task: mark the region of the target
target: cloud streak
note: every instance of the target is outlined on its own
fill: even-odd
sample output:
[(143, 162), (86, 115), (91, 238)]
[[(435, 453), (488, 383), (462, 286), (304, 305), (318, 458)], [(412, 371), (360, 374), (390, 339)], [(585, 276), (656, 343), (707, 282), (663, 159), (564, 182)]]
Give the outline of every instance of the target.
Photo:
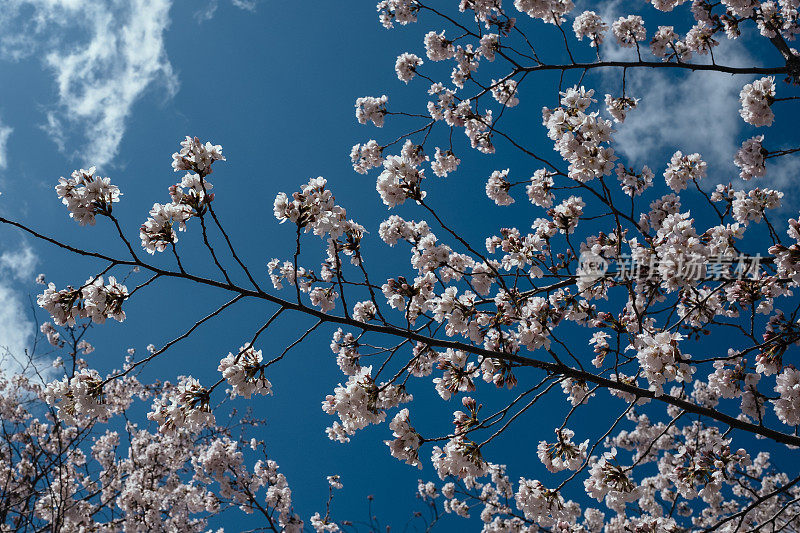
[(236, 7), (249, 11), (255, 11), (258, 1), (259, 0), (231, 0), (232, 4)]
[[(164, 34), (169, 24), (169, 10), (173, 0), (6, 0), (0, 19), (0, 52), (8, 59), (19, 60), (33, 54), (43, 58), (45, 67), (53, 74), (59, 100), (48, 113), (44, 127), (59, 148), (77, 143), (68, 142), (76, 134), (83, 138), (76, 155), (86, 164), (107, 165), (117, 154), (133, 106), (148, 88), (160, 83), (167, 97), (173, 96), (177, 89), (177, 80), (164, 48)], [(84, 37), (76, 41), (75, 35)]]
[(7, 152), (7, 145), (9, 137), (13, 130), (12, 128), (0, 122), (0, 169), (5, 169), (8, 163)]
[(12, 251), (4, 251), (0, 256), (0, 267), (17, 279), (21, 281), (29, 281), (33, 279), (34, 268), (39, 260), (31, 248), (24, 243), (19, 249)]
[(617, 125), (615, 149), (630, 162), (640, 165), (652, 161), (653, 156), (664, 156), (677, 150), (687, 153), (699, 152), (710, 165), (710, 175), (717, 182), (727, 181), (739, 173), (733, 165), (732, 159), (739, 145), (738, 138), (743, 125), (737, 113), (739, 92), (743, 82), (735, 78), (718, 76), (713, 73), (697, 73), (679, 78), (671, 77), (658, 73), (648, 73), (628, 75), (626, 91), (628, 95), (641, 98), (638, 109), (630, 112), (624, 124)]
[(23, 296), (17, 287), (20, 281), (30, 283), (38, 258), (30, 247), (23, 243), (20, 247), (14, 250), (7, 250), (0, 254), (0, 370), (7, 373), (29, 371), (27, 353), (31, 346), (34, 334), (34, 325), (23, 301)]
[[(208, 0), (207, 4), (196, 11), (194, 14), (195, 19), (200, 23), (210, 20), (215, 16), (219, 6), (219, 0)], [(233, 6), (246, 11), (255, 12), (258, 4), (259, 0), (230, 0)]]
[[(624, 123), (615, 125), (615, 150), (626, 164), (636, 166), (647, 164), (659, 175), (675, 151), (680, 150), (686, 153), (698, 152), (709, 165), (709, 178), (703, 182), (704, 187), (713, 188), (715, 184), (736, 181), (739, 172), (733, 163), (733, 158), (741, 143), (741, 134), (744, 124), (738, 114), (740, 89), (754, 78), (745, 76), (733, 76), (712, 72), (679, 72), (668, 69), (638, 69), (628, 69), (625, 82), (626, 96), (640, 98), (638, 108), (629, 112)], [(759, 62), (749, 55), (738, 41), (723, 40), (713, 51), (717, 63), (729, 65), (754, 65)], [(606, 69), (600, 74), (598, 98), (602, 102), (605, 92), (617, 97), (622, 95), (622, 69)], [(636, 50), (618, 47), (610, 29), (602, 46), (603, 59), (611, 61), (636, 60)], [(627, 15), (632, 7), (621, 0), (612, 0), (604, 4), (600, 13), (604, 21), (610, 25), (620, 16)], [(640, 43), (642, 56), (646, 59), (660, 61), (649, 53), (649, 41), (656, 28), (648, 27), (648, 40)], [(710, 63), (709, 56), (694, 55), (693, 62)]]
[(218, 8), (218, 0), (210, 0), (206, 6), (196, 11), (194, 15), (197, 21), (200, 23), (210, 20), (213, 18)]
[(25, 308), (18, 292), (13, 289), (5, 280), (0, 280), (0, 371), (7, 373), (18, 373), (26, 368), (26, 352), (30, 347), (34, 332), (34, 326), (28, 315), (24, 312)]

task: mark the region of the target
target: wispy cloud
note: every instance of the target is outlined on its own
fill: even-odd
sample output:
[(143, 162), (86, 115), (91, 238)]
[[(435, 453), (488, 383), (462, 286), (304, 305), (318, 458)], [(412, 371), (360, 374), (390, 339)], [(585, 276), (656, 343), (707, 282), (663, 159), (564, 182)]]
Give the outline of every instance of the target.
[(34, 333), (34, 327), (28, 305), (23, 295), (19, 289), (20, 281), (30, 284), (38, 259), (32, 249), (24, 243), (14, 250), (5, 250), (0, 256), (0, 370), (7, 372), (20, 372), (30, 370), (27, 353), (31, 346)]
[[(686, 153), (698, 152), (709, 165), (709, 179), (704, 183), (712, 187), (717, 183), (729, 181), (739, 173), (733, 164), (733, 158), (739, 146), (740, 134), (744, 125), (738, 113), (740, 90), (751, 78), (711, 72), (684, 72), (668, 69), (628, 69), (625, 82), (626, 96), (640, 98), (638, 108), (630, 112), (624, 124), (616, 124), (615, 149), (629, 164), (637, 165), (648, 164), (656, 170), (655, 164), (666, 166), (667, 159), (678, 149)], [(732, 65), (756, 64), (739, 43), (734, 41), (723, 41), (714, 51), (716, 61), (721, 64)], [(635, 49), (618, 47), (611, 32), (603, 46), (603, 58), (607, 60), (636, 60)], [(601, 77), (601, 88), (615, 96), (622, 96), (622, 71), (609, 69)], [(618, 0), (613, 0), (604, 6), (601, 15), (609, 25), (620, 16), (628, 5)], [(643, 55), (654, 61), (647, 42), (641, 43)], [(710, 57), (696, 56), (693, 61), (700, 63), (709, 62)], [(649, 28), (650, 36), (655, 28)]]
[(766, 165), (767, 171), (766, 175), (762, 178), (749, 182), (744, 188), (751, 188), (756, 186), (764, 188), (765, 187), (782, 191), (785, 195), (779, 212), (783, 214), (788, 213), (797, 218), (798, 204), (795, 199), (800, 188), (798, 185), (798, 177), (800, 174), (800, 158), (795, 154), (781, 157), (768, 160)]
[(10, 136), (13, 130), (11, 127), (7, 126), (0, 121), (0, 169), (6, 169), (8, 161), (7, 154), (7, 143)]
[(213, 18), (218, 8), (218, 0), (209, 0), (205, 7), (199, 9), (195, 12), (194, 16), (200, 24), (205, 21), (209, 20)]
[(230, 0), (234, 6), (244, 10), (253, 11), (255, 10), (259, 0)]
[[(195, 19), (200, 23), (210, 20), (215, 16), (219, 6), (219, 0), (208, 0), (204, 7), (199, 8), (194, 14)], [(255, 12), (255, 11), (260, 0), (230, 0), (233, 6), (246, 11)]]
[(33, 249), (26, 244), (22, 244), (18, 249), (11, 251), (4, 251), (0, 256), (0, 269), (21, 281), (30, 282), (33, 278), (34, 269), (38, 261)]
[[(733, 163), (733, 157), (739, 147), (744, 124), (739, 115), (739, 91), (753, 78), (744, 76), (732, 76), (720, 73), (679, 71), (675, 69), (650, 69), (637, 68), (626, 71), (626, 96), (640, 98), (638, 108), (628, 113), (625, 123), (615, 125), (615, 149), (625, 163), (637, 166), (647, 164), (657, 172), (660, 166), (666, 167), (669, 158), (677, 149), (687, 153), (698, 152), (709, 165), (709, 178), (704, 184), (712, 188), (716, 183), (727, 182), (738, 176), (738, 170)], [(757, 59), (750, 56), (739, 42), (723, 40), (714, 50), (716, 63), (736, 66), (758, 64)], [(609, 26), (619, 17), (639, 10), (647, 3), (612, 0), (603, 5), (599, 13)], [(622, 69), (606, 69), (599, 79), (598, 100), (602, 101), (605, 93), (622, 96)], [(602, 47), (603, 59), (613, 61), (636, 60), (636, 49), (618, 47), (610, 30)], [(642, 57), (649, 60), (660, 61), (649, 53), (649, 40), (640, 44)], [(692, 62), (709, 63), (711, 57), (695, 55)], [(648, 26), (648, 37), (652, 36), (656, 28)], [(690, 25), (675, 28), (679, 32), (688, 30)]]
[(76, 155), (86, 164), (106, 165), (116, 156), (132, 107), (149, 86), (160, 83), (169, 97), (176, 92), (177, 81), (164, 49), (164, 33), (169, 24), (169, 10), (173, 0), (5, 0), (0, 16), (0, 51), (6, 58), (18, 60), (33, 54), (44, 59), (45, 66), (54, 75), (59, 99), (49, 112), (43, 129), (51, 134), (54, 142), (63, 149), (67, 138), (77, 133), (83, 137), (82, 146)]
[(30, 348), (34, 332), (34, 326), (18, 291), (13, 288), (4, 280), (0, 279), (0, 371), (7, 373), (18, 373), (26, 369), (28, 361), (27, 352)]
[(46, 114), (46, 123), (39, 126), (50, 138), (51, 140), (57, 147), (60, 152), (64, 152), (66, 149), (66, 141), (64, 137), (64, 126), (54, 112), (51, 111)]
[(710, 164), (710, 177), (719, 176), (717, 182), (728, 181), (735, 170), (732, 160), (739, 145), (738, 138), (743, 125), (738, 114), (738, 95), (744, 82), (739, 79), (707, 73), (693, 73), (688, 76), (676, 77), (654, 72), (640, 73), (629, 73), (626, 85), (627, 95), (641, 98), (638, 109), (630, 112), (624, 124), (617, 125), (615, 149), (629, 161), (636, 164), (653, 163), (652, 157), (661, 157), (678, 150), (688, 153), (698, 152)]

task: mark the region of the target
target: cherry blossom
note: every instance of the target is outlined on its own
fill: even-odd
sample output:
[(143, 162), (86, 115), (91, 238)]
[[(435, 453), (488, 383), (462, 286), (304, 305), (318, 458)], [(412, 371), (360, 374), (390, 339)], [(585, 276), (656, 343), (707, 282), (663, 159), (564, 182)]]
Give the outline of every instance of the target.
[(510, 186), (510, 184), (507, 179), (509, 171), (508, 169), (501, 171), (494, 171), (487, 181), (486, 188), (486, 195), (498, 205), (503, 206), (512, 204), (514, 200), (508, 193)]
[(351, 152), (351, 159), (355, 171), (361, 174), (366, 174), (372, 168), (381, 166), (383, 161), (382, 153), (383, 149), (379, 146), (375, 140), (371, 140), (363, 144), (355, 144)]
[(398, 56), (395, 68), (398, 78), (407, 84), (416, 74), (416, 67), (420, 66), (423, 62), (418, 56), (409, 53), (405, 53), (399, 56)]
[(174, 389), (167, 392), (160, 398), (156, 398), (148, 415), (148, 419), (157, 422), (161, 431), (168, 432), (174, 432), (184, 428), (190, 431), (198, 431), (207, 426), (215, 423), (215, 418), (210, 409), (208, 390), (199, 383), (195, 378), (182, 376), (178, 384)]
[(70, 212), (70, 217), (76, 220), (81, 226), (87, 225), (96, 225), (96, 215), (112, 216), (113, 203), (118, 202), (122, 194), (117, 186), (111, 184), (110, 178), (103, 178), (95, 175), (96, 168), (91, 166), (89, 170), (80, 169), (73, 172), (70, 178), (60, 178), (59, 183), (55, 188), (58, 196)]
[(333, 395), (328, 395), (322, 405), (323, 411), (331, 415), (336, 414), (339, 419), (330, 427), (326, 431), (330, 439), (346, 443), (357, 430), (362, 429), (368, 425), (383, 422), (386, 416), (386, 410), (395, 407), (400, 404), (411, 401), (413, 397), (405, 392), (402, 387), (386, 384), (376, 384), (371, 377), (372, 366), (367, 366), (360, 369), (354, 374), (350, 376), (346, 384), (337, 386)]
[(741, 117), (749, 124), (756, 126), (771, 126), (775, 117), (771, 107), (776, 91), (773, 77), (763, 77), (751, 83), (746, 84), (741, 91), (740, 96), (741, 107), (740, 112)]
[(431, 31), (426, 34), (424, 42), (427, 56), (431, 61), (441, 61), (449, 59), (453, 57), (455, 53), (455, 48), (452, 44), (452, 42), (447, 40), (445, 36), (445, 32), (438, 33)]
[(556, 430), (556, 443), (550, 443), (546, 441), (540, 441), (538, 448), (538, 454), (539, 458), (548, 470), (555, 473), (565, 469), (576, 470), (583, 464), (587, 457), (587, 451), (589, 443), (588, 439), (578, 445), (571, 441), (575, 433), (567, 428), (562, 430)]
[(766, 174), (765, 161), (764, 159), (766, 152), (762, 145), (764, 138), (762, 134), (751, 138), (745, 141), (737, 152), (734, 158), (734, 162), (740, 169), (740, 177), (744, 180), (749, 180), (755, 177), (762, 177)]
[(391, 455), (411, 465), (422, 469), (422, 464), (419, 459), (418, 454), (418, 450), (421, 444), (421, 438), (417, 432), (409, 425), (409, 410), (405, 407), (395, 416), (389, 426), (393, 433), (394, 440), (385, 442), (390, 449)]
[(206, 175), (211, 173), (211, 165), (216, 161), (226, 161), (222, 154), (222, 147), (219, 145), (213, 145), (209, 142), (203, 143), (196, 137), (187, 136), (185, 140), (181, 142), (181, 150), (173, 154), (173, 168), (175, 172), (186, 170), (202, 175)]
[(608, 30), (608, 25), (602, 21), (601, 17), (593, 11), (585, 11), (576, 17), (573, 23), (573, 30), (577, 38), (580, 40), (587, 36), (590, 40), (590, 46), (597, 47), (604, 41), (604, 33)]
[[(375, 180), (375, 193), (341, 184), (336, 172), (302, 182), (275, 196), (271, 207), (291, 248), (259, 256), (241, 252), (214, 195), (228, 193), (236, 180), (208, 181), (214, 162), (225, 160), (220, 146), (187, 136), (173, 159), (173, 170), (182, 172), (139, 229), (144, 260), (127, 239), (128, 228), (111, 212), (120, 190), (90, 169), (77, 171), (56, 186), (57, 196), (80, 225), (94, 225), (98, 215), (110, 217), (123, 251), (68, 245), (19, 223), (10, 223), (97, 263), (83, 286), (47, 284), (36, 301), (50, 316), (36, 335), (52, 356), (41, 384), (33, 384), (33, 372), (0, 379), (0, 415), (17, 431), (0, 438), (0, 473), (15, 508), (36, 529), (205, 531), (211, 516), (239, 510), (264, 516), (263, 528), (300, 532), (305, 524), (292, 508), (292, 491), (262, 442), (235, 437), (233, 430), (262, 424), (239, 414), (223, 424), (221, 404), (271, 394), (281, 365), (321, 330), (332, 354), (317, 362), (344, 376), (320, 404), (333, 421), (318, 431), (343, 444), (372, 424), (393, 457), (424, 472), (429, 463), (438, 477), (411, 487), (434, 518), (448, 514), (483, 522), (482, 530), (583, 532), (796, 529), (800, 488), (785, 454), (800, 444), (800, 377), (794, 360), (800, 340), (796, 290), (800, 282), (800, 222), (781, 218), (792, 191), (778, 189), (797, 149), (786, 131), (766, 148), (764, 132), (736, 134), (704, 155), (685, 136), (665, 156), (643, 137), (661, 134), (662, 118), (648, 123), (655, 83), (686, 89), (699, 76), (740, 80), (740, 115), (750, 127), (768, 127), (796, 101), (797, 55), (789, 46), (800, 30), (796, 5), (790, 2), (698, 1), (652, 0), (652, 8), (675, 16), (633, 7), (605, 23), (599, 9), (576, 12), (570, 0), (461, 0), (448, 8), (415, 0), (384, 0), (377, 4), (378, 22), (388, 29), (419, 22), (409, 48), (391, 51), (400, 89), (418, 93), (417, 110), (412, 97), (362, 97), (354, 103), (357, 121), (381, 128), (379, 136), (348, 145), (353, 171)], [(90, 327), (148, 310), (127, 301), (166, 294), (175, 280), (190, 285), (191, 302), (205, 302), (202, 289), (228, 294), (228, 302), (198, 317), (190, 331), (121, 352), (83, 337)], [(188, 375), (145, 385), (137, 380), (156, 358), (242, 299), (265, 319), (216, 364), (218, 380), (204, 384)], [(523, 423), (536, 428), (538, 468), (492, 463)], [(317, 531), (340, 531), (352, 523), (335, 519), (329, 500), (323, 511), (310, 510), (305, 525)], [(721, 42), (734, 39), (763, 58), (763, 65), (729, 64)], [(484, 195), (503, 208), (501, 218), (473, 216), (469, 202)], [(274, 346), (275, 329), (310, 324), (282, 346)], [(99, 356), (122, 359), (121, 369), (99, 372), (89, 365)], [(358, 202), (370, 195), (392, 212), (378, 218)], [(698, 91), (690, 104), (720, 110), (707, 91)], [(343, 476), (319, 477), (332, 499)], [(195, 239), (177, 239), (194, 217), (200, 227)], [(134, 419), (136, 399), (151, 405), (146, 421)], [(737, 165), (740, 181), (725, 174), (725, 158)], [(201, 357), (182, 373), (204, 376)], [(741, 189), (743, 180), (773, 180), (757, 188)], [(697, 117), (675, 115), (674, 124), (695, 124)], [(51, 436), (59, 431), (67, 449), (56, 449)], [(181, 261), (188, 246), (204, 252)], [(515, 203), (521, 185), (530, 203)], [(664, 181), (655, 180), (652, 168), (663, 168)], [(452, 412), (452, 427), (436, 415)], [(625, 146), (635, 132), (642, 146)], [(64, 468), (43, 470), (44, 459)], [(349, 219), (347, 206), (366, 218)]]
[(389, 99), (384, 95), (380, 97), (366, 97), (358, 98), (355, 105), (356, 109), (356, 117), (361, 124), (366, 124), (369, 120), (377, 127), (383, 127), (384, 123), (384, 118), (387, 112), (385, 107)]
[(637, 42), (645, 41), (646, 33), (642, 17), (635, 15), (630, 15), (626, 17), (621, 17), (612, 24), (612, 31), (616, 38), (619, 45), (623, 47), (632, 47), (637, 46)]
[(264, 375), (264, 369), (261, 364), (263, 359), (262, 350), (255, 350), (251, 345), (246, 345), (240, 348), (238, 354), (230, 353), (219, 362), (218, 370), (229, 384), (233, 395), (239, 395), (249, 399), (252, 394), (261, 394), (265, 395), (272, 394), (272, 386), (270, 382)]

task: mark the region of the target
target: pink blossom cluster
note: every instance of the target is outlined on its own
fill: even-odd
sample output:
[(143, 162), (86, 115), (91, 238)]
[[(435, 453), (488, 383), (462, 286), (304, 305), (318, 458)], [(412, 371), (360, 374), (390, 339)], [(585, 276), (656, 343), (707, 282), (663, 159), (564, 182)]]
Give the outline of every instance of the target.
[(110, 178), (95, 176), (95, 166), (87, 170), (82, 169), (74, 171), (70, 178), (60, 178), (59, 183), (55, 188), (58, 196), (70, 212), (70, 217), (77, 221), (81, 226), (87, 225), (95, 225), (97, 215), (111, 216), (113, 203), (119, 202), (119, 198), (122, 194), (117, 186), (111, 184)]

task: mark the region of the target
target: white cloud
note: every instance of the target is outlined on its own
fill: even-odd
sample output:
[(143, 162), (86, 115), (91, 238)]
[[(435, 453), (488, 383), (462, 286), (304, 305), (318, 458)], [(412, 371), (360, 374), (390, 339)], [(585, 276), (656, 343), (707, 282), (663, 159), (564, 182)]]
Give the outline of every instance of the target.
[(750, 181), (743, 187), (749, 189), (756, 187), (767, 188), (779, 190), (785, 194), (779, 212), (784, 213), (788, 213), (796, 219), (798, 206), (796, 199), (798, 191), (798, 175), (800, 175), (800, 158), (795, 154), (769, 159), (768, 158), (766, 166), (767, 170), (766, 176)]
[(6, 169), (8, 161), (7, 156), (7, 144), (9, 137), (13, 130), (12, 128), (7, 126), (0, 122), (0, 169)]
[(107, 165), (117, 153), (131, 109), (147, 88), (158, 82), (162, 83), (168, 96), (173, 96), (177, 86), (176, 78), (164, 50), (164, 33), (169, 23), (169, 10), (173, 0), (5, 0), (0, 19), (0, 51), (9, 59), (19, 59), (33, 54), (44, 59), (45, 66), (54, 74), (58, 95), (58, 102), (47, 116), (47, 124), (42, 127), (50, 133), (56, 145), (63, 146), (69, 133), (79, 132), (85, 139), (78, 154), (85, 164)]
[(21, 281), (28, 282), (33, 281), (34, 268), (39, 260), (31, 248), (27, 244), (23, 244), (19, 249), (12, 251), (4, 251), (0, 256), (0, 268), (7, 270), (13, 277)]
[(16, 250), (7, 250), (0, 254), (0, 370), (7, 372), (30, 372), (28, 352), (31, 347), (34, 335), (34, 326), (31, 316), (30, 305), (19, 289), (19, 283), (14, 280), (24, 281), (28, 286), (32, 280), (34, 268), (38, 260), (34, 252), (28, 245), (23, 243)]
[[(625, 124), (616, 124), (615, 149), (626, 164), (637, 166), (648, 164), (659, 176), (674, 151), (680, 150), (685, 153), (699, 153), (709, 165), (709, 178), (703, 184), (711, 189), (717, 183), (733, 181), (739, 174), (733, 163), (733, 158), (740, 145), (740, 134), (744, 125), (738, 113), (740, 89), (753, 78), (745, 76), (733, 76), (722, 73), (665, 69), (630, 68), (626, 75), (626, 96), (640, 98), (638, 109), (629, 112)], [(740, 42), (724, 40), (713, 50), (716, 63), (735, 66), (758, 64), (758, 60), (749, 56)], [(619, 47), (610, 29), (601, 48), (604, 61), (636, 61), (636, 49)], [(606, 92), (619, 97), (622, 92), (622, 69), (603, 69), (596, 97), (602, 103)], [(603, 5), (600, 15), (609, 26), (619, 17), (636, 11), (644, 2), (634, 6), (623, 0), (611, 0)], [(648, 40), (640, 44), (644, 60), (661, 61), (650, 53)], [(694, 55), (693, 63), (710, 63), (710, 56)], [(656, 28), (650, 27), (647, 34), (651, 37)]]
[(64, 152), (66, 148), (66, 141), (64, 137), (64, 127), (62, 123), (58, 118), (55, 113), (51, 111), (46, 114), (47, 123), (39, 126), (50, 137), (51, 141), (55, 143), (60, 152)]
[[(629, 164), (637, 166), (647, 164), (658, 173), (659, 167), (666, 164), (671, 154), (678, 150), (687, 153), (698, 152), (709, 165), (709, 179), (704, 182), (709, 188), (718, 183), (727, 183), (739, 174), (733, 163), (733, 157), (740, 145), (740, 133), (744, 124), (738, 113), (740, 89), (753, 78), (745, 76), (733, 76), (716, 72), (633, 68), (628, 70), (625, 78), (626, 96), (640, 98), (637, 109), (630, 111), (624, 123), (615, 125), (615, 150)], [(757, 64), (737, 41), (723, 41), (715, 50), (715, 59), (720, 64), (737, 66)], [(605, 69), (601, 76), (601, 86), (604, 91), (598, 91), (598, 100), (602, 102), (605, 91), (619, 97), (622, 92), (622, 69)], [(603, 60), (636, 60), (636, 50), (618, 47), (610, 33), (603, 49)], [(603, 19), (609, 23), (618, 17), (619, 1), (612, 1), (603, 10)], [(652, 60), (657, 60), (649, 55), (648, 43), (644, 41), (642, 54)], [(694, 61), (700, 63), (711, 62), (708, 56), (695, 56)]]
[(0, 371), (11, 373), (21, 372), (27, 365), (27, 354), (33, 338), (34, 326), (18, 291), (13, 288), (6, 280), (0, 280)]
[[(200, 24), (201, 23), (210, 20), (215, 16), (219, 6), (219, 0), (208, 0), (205, 6), (197, 10), (194, 14), (194, 16)], [(240, 9), (252, 12), (254, 12), (260, 0), (231, 0), (232, 5)]]
[(232, 4), (236, 7), (246, 10), (250, 11), (254, 11), (258, 3), (258, 0), (231, 0)]
[(202, 8), (195, 12), (195, 18), (201, 23), (205, 21), (209, 20), (213, 18), (218, 8), (218, 0), (210, 0), (204, 9)]
[(717, 182), (728, 181), (735, 171), (732, 161), (738, 147), (739, 133), (743, 125), (737, 111), (739, 105), (738, 95), (745, 80), (713, 73), (697, 72), (678, 78), (654, 72), (628, 74), (626, 88), (627, 95), (642, 98), (637, 109), (629, 113), (624, 124), (617, 125), (615, 149), (630, 162), (639, 165), (661, 163), (657, 158), (678, 150), (688, 153), (698, 152), (710, 165), (710, 177), (718, 176)]

